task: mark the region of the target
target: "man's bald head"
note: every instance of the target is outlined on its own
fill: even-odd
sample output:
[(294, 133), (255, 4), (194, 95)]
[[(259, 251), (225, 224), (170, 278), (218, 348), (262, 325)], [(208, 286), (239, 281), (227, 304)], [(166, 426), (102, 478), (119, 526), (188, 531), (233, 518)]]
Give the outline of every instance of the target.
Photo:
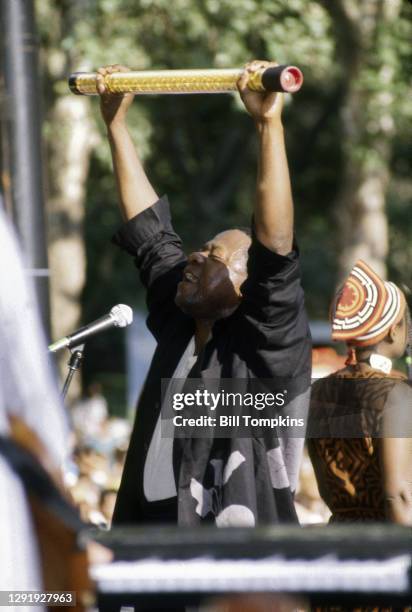
[(244, 229), (231, 229), (218, 234), (211, 240), (205, 243), (201, 250), (193, 253), (188, 257), (188, 263), (183, 274), (183, 280), (179, 283), (176, 298), (176, 303), (183, 311), (197, 319), (203, 319), (214, 320), (228, 316), (234, 311), (239, 304), (241, 297), (240, 288), (247, 275), (247, 256), (251, 241), (250, 235)]

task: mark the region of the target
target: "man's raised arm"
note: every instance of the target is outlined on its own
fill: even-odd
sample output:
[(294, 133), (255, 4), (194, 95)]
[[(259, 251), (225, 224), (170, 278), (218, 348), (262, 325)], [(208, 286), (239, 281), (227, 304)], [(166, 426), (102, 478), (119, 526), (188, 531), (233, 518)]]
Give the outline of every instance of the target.
[(115, 72), (123, 72), (128, 69), (115, 65), (98, 70), (98, 90), (101, 96), (101, 112), (107, 126), (119, 196), (121, 212), (126, 223), (113, 236), (113, 242), (133, 257), (140, 274), (140, 278), (147, 291), (146, 297), (149, 314), (147, 325), (157, 340), (168, 327), (171, 317), (176, 314), (177, 307), (174, 301), (177, 285), (182, 277), (182, 270), (186, 263), (186, 259), (179, 236), (174, 231), (171, 223), (169, 205), (166, 197), (159, 199), (148, 178), (139, 159), (126, 125), (127, 111), (133, 99), (133, 94), (119, 95), (106, 93), (104, 79), (105, 75)]
[(256, 235), (259, 241), (269, 249), (281, 255), (286, 255), (291, 251), (293, 242), (293, 204), (290, 180), (281, 117), (283, 94), (269, 93), (260, 93), (249, 90), (247, 84), (250, 77), (256, 70), (273, 64), (263, 61), (255, 61), (248, 64), (238, 83), (239, 91), (246, 108), (255, 121), (259, 137), (259, 145), (260, 149), (256, 199), (254, 211), (254, 222)]
[(98, 69), (97, 85), (98, 91), (101, 96), (101, 113), (107, 127), (120, 203), (121, 212), (125, 222), (151, 206), (157, 201), (158, 197), (149, 180), (139, 159), (134, 145), (127, 128), (126, 121), (127, 111), (134, 98), (133, 94), (111, 94), (107, 93), (104, 81), (105, 75), (115, 72), (124, 72), (128, 69), (119, 65), (114, 65)]

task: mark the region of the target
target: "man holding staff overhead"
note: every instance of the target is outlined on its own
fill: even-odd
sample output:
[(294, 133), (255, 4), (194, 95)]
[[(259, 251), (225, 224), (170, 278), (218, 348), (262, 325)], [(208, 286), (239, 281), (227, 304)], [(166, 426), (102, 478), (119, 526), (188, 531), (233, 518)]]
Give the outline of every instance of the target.
[[(248, 86), (260, 69), (274, 66), (268, 62), (256, 61), (248, 64), (236, 84), (245, 106), (255, 122), (259, 143), (259, 168), (251, 234), (238, 228), (224, 231), (205, 243), (201, 249), (186, 257), (179, 238), (172, 226), (168, 201), (165, 196), (159, 198), (145, 173), (126, 126), (127, 111), (133, 99), (133, 94), (109, 94), (105, 82), (107, 75), (126, 71), (122, 66), (111, 66), (98, 70), (97, 88), (100, 95), (102, 115), (107, 127), (124, 224), (113, 240), (134, 258), (147, 291), (148, 325), (158, 344), (140, 400), (115, 510), (114, 524), (145, 522), (177, 522), (181, 525), (195, 525), (207, 520), (219, 526), (268, 524), (297, 521), (293, 498), (301, 455), (304, 431), (299, 438), (270, 428), (257, 437), (252, 430), (247, 437), (215, 438), (212, 432), (209, 437), (161, 437), (161, 379), (239, 379), (248, 384), (251, 380), (282, 378), (292, 381), (293, 392), (289, 402), (295, 413), (305, 418), (309, 399), (311, 342), (300, 280), (298, 252), (293, 240), (293, 204), (281, 117), (283, 94), (251, 91)], [(279, 409), (271, 407), (272, 415)]]

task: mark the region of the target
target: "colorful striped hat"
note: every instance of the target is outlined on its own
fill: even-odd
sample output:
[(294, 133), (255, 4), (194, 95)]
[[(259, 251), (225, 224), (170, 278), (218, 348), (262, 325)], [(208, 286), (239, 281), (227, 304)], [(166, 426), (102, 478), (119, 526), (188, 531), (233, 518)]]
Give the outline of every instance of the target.
[(385, 337), (392, 326), (400, 321), (404, 313), (406, 302), (403, 292), (393, 283), (384, 281), (363, 261), (359, 259), (353, 268), (340, 291), (338, 292), (332, 307), (332, 339), (338, 341), (343, 341), (356, 346), (364, 346), (373, 345), (379, 342)]

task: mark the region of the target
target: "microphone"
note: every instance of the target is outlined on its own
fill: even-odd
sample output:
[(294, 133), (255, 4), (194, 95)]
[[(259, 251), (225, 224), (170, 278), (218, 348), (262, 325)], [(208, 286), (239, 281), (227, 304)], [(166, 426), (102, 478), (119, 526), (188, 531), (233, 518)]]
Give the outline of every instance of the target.
[(84, 343), (89, 337), (113, 327), (125, 327), (131, 324), (133, 320), (133, 314), (132, 310), (128, 305), (118, 304), (111, 309), (110, 313), (107, 314), (87, 325), (79, 329), (73, 333), (49, 345), (47, 349), (51, 352), (56, 352), (63, 348), (72, 348)]

